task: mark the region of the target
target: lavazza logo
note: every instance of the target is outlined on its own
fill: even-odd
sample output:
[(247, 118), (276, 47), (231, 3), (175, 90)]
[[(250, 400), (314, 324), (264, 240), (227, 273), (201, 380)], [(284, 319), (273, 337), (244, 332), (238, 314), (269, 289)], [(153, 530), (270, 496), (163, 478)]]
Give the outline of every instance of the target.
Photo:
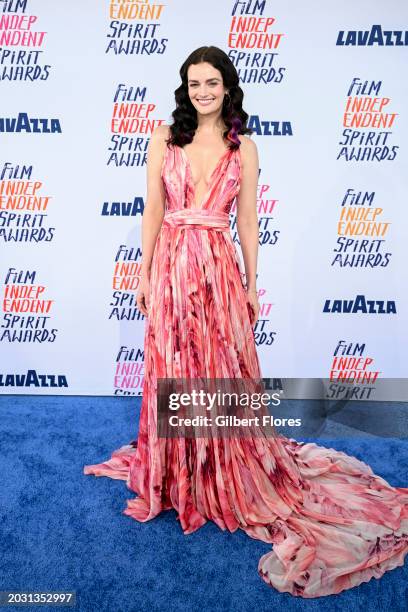
[(357, 30), (339, 31), (336, 43), (337, 46), (408, 46), (408, 31), (396, 30), (383, 30), (381, 25), (376, 24), (372, 26), (370, 30)]
[(348, 300), (346, 299), (326, 299), (323, 309), (323, 312), (336, 313), (344, 313), (353, 314), (357, 313), (370, 314), (396, 314), (396, 304), (394, 300), (380, 300), (368, 299), (363, 295), (357, 295), (355, 299)]
[(38, 373), (34, 370), (28, 370), (27, 373), (22, 374), (8, 373), (0, 373), (0, 387), (68, 387), (67, 379), (65, 375), (43, 374)]
[(5, 133), (19, 133), (23, 132), (32, 133), (62, 133), (62, 130), (60, 122), (58, 118), (46, 118), (30, 117), (26, 112), (20, 112), (17, 117), (0, 117), (0, 132)]

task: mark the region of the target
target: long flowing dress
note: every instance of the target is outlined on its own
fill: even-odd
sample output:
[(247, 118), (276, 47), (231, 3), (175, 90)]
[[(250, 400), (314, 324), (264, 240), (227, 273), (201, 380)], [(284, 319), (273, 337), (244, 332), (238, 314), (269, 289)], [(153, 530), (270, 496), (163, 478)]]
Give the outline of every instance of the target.
[(171, 145), (166, 148), (161, 172), (166, 198), (164, 219), (158, 235), (151, 264), (149, 316), (146, 321), (144, 343), (145, 372), (138, 438), (116, 450), (102, 463), (84, 466), (84, 473), (124, 480), (137, 497), (129, 500), (123, 512), (138, 521), (148, 521), (164, 510), (175, 508), (184, 534), (192, 533), (211, 519), (223, 530), (244, 530), (249, 536), (273, 544), (272, 549), (259, 560), (258, 571), (264, 581), (279, 591), (306, 598), (331, 595), (381, 576), (387, 571), (403, 565), (408, 548), (408, 488), (393, 487), (362, 461), (337, 450), (280, 436), (219, 439), (159, 438), (157, 431), (157, 378), (260, 378), (261, 374), (241, 265), (229, 228), (229, 211), (239, 191), (242, 174), (240, 149), (226, 149), (212, 173), (209, 189), (201, 202), (196, 202), (190, 162), (183, 148)]

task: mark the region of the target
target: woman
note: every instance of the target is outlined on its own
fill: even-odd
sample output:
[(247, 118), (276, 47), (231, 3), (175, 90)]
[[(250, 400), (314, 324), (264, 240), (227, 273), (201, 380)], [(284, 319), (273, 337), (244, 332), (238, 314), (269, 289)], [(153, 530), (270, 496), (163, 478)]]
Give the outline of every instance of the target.
[[(229, 531), (244, 529), (250, 536), (273, 544), (273, 550), (259, 559), (259, 573), (266, 582), (280, 591), (307, 598), (329, 595), (356, 586), (403, 564), (408, 548), (408, 488), (392, 487), (362, 462), (339, 451), (257, 431), (249, 437), (167, 439), (157, 435), (157, 379), (206, 378), (256, 379), (261, 377), (253, 330), (259, 310), (256, 292), (256, 269), (258, 234), (256, 203), (258, 161), (256, 144), (247, 137), (247, 115), (242, 108), (243, 95), (236, 70), (226, 54), (216, 47), (202, 47), (193, 52), (180, 68), (181, 84), (177, 91), (173, 125), (156, 128), (149, 143), (147, 173), (147, 199), (142, 228), (143, 276), (137, 299), (138, 306), (147, 318), (145, 337), (145, 374), (138, 440), (120, 448), (104, 463), (85, 466), (84, 473), (125, 480), (138, 497), (128, 501), (124, 513), (139, 521), (148, 521), (165, 509), (175, 508), (184, 533), (194, 532), (208, 520)], [(237, 227), (244, 259), (246, 286), (228, 224), (229, 212), (235, 199), (237, 203)]]

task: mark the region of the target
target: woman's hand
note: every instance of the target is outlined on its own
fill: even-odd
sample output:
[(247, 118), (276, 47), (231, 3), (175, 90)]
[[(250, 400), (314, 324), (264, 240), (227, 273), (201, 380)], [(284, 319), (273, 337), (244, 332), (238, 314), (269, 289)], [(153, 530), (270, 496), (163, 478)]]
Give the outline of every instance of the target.
[(142, 277), (136, 299), (137, 308), (147, 317), (148, 315), (149, 304), (150, 286), (150, 279), (146, 276), (142, 276)]
[(258, 319), (260, 306), (258, 300), (257, 292), (254, 288), (254, 290), (247, 290), (247, 295), (248, 305), (250, 316), (251, 325), (254, 327)]

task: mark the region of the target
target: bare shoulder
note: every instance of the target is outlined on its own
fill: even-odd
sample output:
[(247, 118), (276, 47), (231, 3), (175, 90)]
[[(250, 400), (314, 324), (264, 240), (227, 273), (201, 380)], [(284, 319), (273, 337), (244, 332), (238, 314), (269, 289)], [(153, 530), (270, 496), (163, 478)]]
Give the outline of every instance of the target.
[(164, 142), (170, 135), (170, 129), (168, 125), (166, 124), (161, 124), (154, 129), (150, 138), (156, 141), (164, 143)]
[(148, 161), (153, 162), (153, 165), (159, 167), (161, 165), (167, 144), (166, 145), (166, 141), (170, 134), (170, 130), (168, 125), (163, 124), (156, 127), (153, 131), (150, 137), (148, 148)]
[(251, 138), (245, 135), (239, 134), (238, 136), (240, 140), (241, 144), (241, 158), (243, 162), (243, 165), (252, 163), (257, 164), (258, 162), (258, 150), (255, 141)]

